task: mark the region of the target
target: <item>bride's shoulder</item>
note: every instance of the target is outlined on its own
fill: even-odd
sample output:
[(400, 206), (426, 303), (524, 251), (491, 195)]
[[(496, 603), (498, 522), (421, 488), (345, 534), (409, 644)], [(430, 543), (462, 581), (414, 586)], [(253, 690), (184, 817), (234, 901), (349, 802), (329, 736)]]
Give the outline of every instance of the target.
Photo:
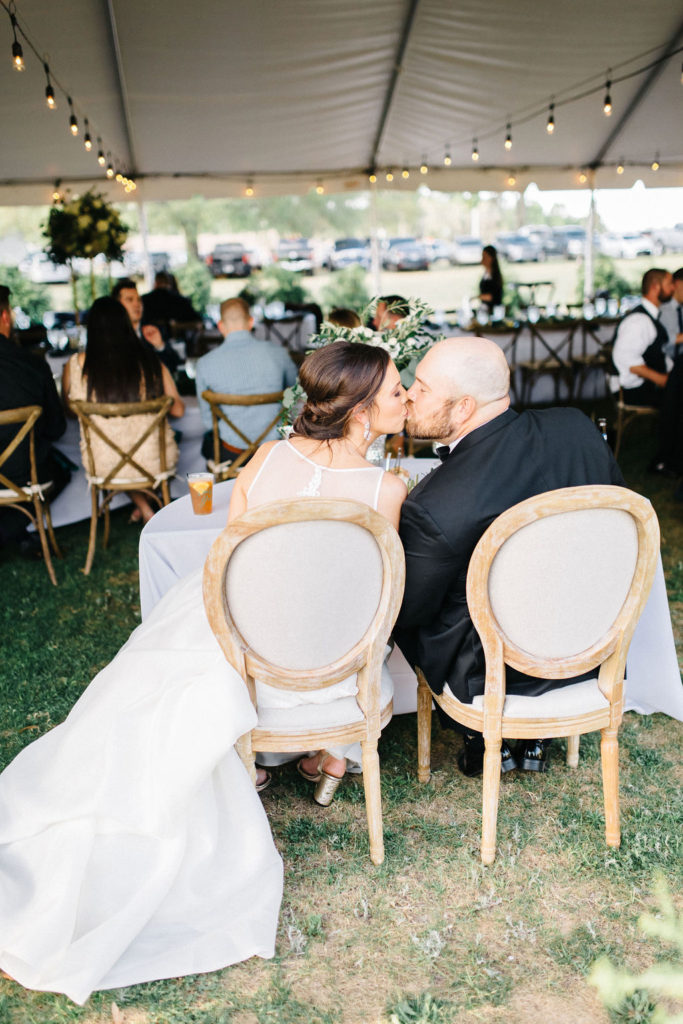
[(393, 473), (384, 471), (382, 476), (377, 507), (377, 511), (383, 515), (398, 529), (401, 506), (405, 500), (408, 492), (405, 482)]

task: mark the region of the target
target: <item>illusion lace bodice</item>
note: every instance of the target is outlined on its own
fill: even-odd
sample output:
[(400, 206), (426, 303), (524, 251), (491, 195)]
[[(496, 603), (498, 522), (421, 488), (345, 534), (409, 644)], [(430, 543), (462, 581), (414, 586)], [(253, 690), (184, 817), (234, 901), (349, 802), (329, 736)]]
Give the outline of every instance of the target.
[(373, 466), (340, 469), (323, 466), (301, 453), (295, 445), (287, 440), (276, 443), (265, 459), (247, 493), (248, 508), (289, 497), (318, 497), (332, 499), (346, 499), (359, 501), (376, 510), (384, 472), (382, 468)]

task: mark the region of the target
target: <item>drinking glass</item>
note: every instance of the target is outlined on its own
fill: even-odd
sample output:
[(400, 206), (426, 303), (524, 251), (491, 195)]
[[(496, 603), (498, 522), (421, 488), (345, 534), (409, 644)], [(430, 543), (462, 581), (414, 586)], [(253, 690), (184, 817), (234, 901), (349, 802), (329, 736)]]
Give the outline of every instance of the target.
[(213, 474), (207, 472), (187, 474), (188, 482), (192, 504), (193, 512), (196, 515), (206, 515), (211, 514), (212, 510), (213, 484), (214, 479)]

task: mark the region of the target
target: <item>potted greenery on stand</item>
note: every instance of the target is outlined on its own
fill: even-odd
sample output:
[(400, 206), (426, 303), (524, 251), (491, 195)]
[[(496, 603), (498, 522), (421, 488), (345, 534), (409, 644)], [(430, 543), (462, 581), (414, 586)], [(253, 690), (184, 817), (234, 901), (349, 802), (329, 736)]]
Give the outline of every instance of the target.
[(128, 229), (121, 221), (117, 210), (98, 193), (89, 191), (84, 194), (65, 203), (52, 207), (43, 233), (48, 242), (45, 252), (54, 263), (68, 266), (70, 271), (76, 322), (80, 324), (79, 307), (76, 286), (77, 276), (74, 265), (75, 259), (84, 258), (90, 260), (90, 280), (91, 302), (95, 300), (95, 281), (93, 261), (95, 256), (103, 254), (108, 262), (121, 259)]

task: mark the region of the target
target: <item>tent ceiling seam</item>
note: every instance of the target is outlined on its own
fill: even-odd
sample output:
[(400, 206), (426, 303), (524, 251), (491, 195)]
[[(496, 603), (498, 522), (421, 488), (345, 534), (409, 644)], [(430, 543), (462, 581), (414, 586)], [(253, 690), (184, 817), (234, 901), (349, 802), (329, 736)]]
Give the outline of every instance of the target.
[(612, 145), (619, 136), (650, 91), (652, 87), (665, 68), (668, 58), (674, 54), (683, 39), (683, 21), (681, 21), (676, 32), (666, 45), (662, 49), (660, 61), (653, 67), (627, 106), (619, 120), (608, 134), (594, 158), (587, 166), (594, 170), (601, 166), (603, 159)]
[(114, 8), (112, 0), (105, 0), (108, 24), (118, 84), (118, 91), (123, 125), (128, 153), (128, 173), (136, 174), (137, 168), (137, 163), (132, 125), (123, 65), (122, 56)]
[(404, 21), (400, 39), (380, 117), (369, 163), (369, 168), (374, 168), (376, 163), (399, 77), (418, 5), (421, 0), (409, 0), (408, 9)]

